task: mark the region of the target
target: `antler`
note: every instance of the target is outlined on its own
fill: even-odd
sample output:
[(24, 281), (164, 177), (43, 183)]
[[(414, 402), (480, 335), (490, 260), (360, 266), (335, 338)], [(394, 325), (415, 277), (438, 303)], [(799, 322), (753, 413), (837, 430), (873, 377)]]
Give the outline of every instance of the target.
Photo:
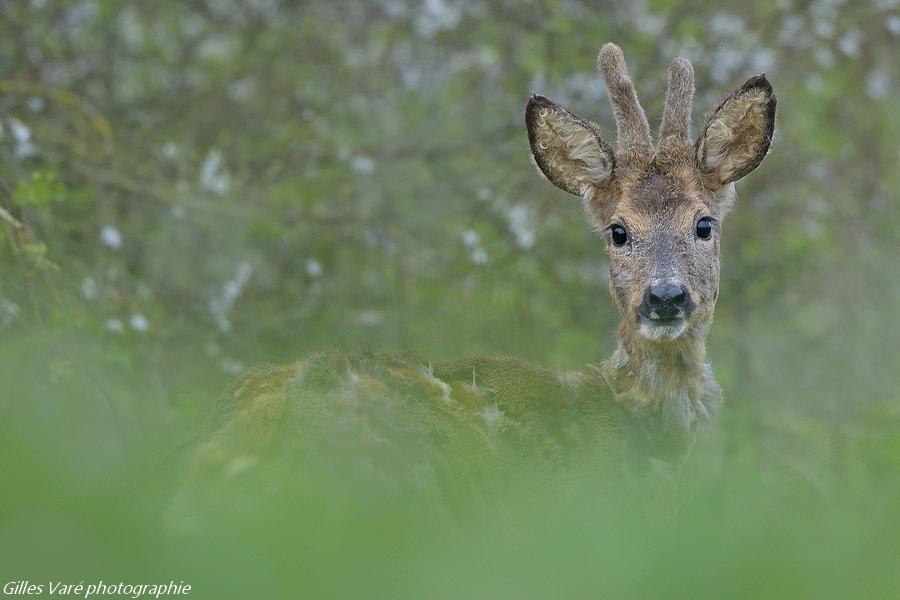
[(663, 114), (659, 134), (659, 142), (661, 146), (669, 140), (676, 142), (682, 142), (689, 141), (690, 131), (691, 109), (694, 92), (694, 75), (692, 65), (687, 59), (679, 57), (672, 62), (668, 71), (668, 84)]
[(607, 43), (601, 48), (598, 58), (598, 67), (602, 74), (607, 87), (610, 100), (613, 107), (617, 128), (617, 145), (620, 152), (632, 151), (649, 152), (652, 147), (649, 124), (628, 74), (622, 51), (618, 46), (612, 43)]

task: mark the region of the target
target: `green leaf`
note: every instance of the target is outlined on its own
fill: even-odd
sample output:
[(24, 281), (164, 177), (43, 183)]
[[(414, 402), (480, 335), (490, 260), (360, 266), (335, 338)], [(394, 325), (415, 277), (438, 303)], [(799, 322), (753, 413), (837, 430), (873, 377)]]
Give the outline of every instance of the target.
[(66, 190), (64, 185), (57, 177), (53, 171), (34, 171), (29, 179), (19, 181), (13, 193), (13, 201), (20, 206), (45, 206), (57, 202), (62, 202), (65, 198)]

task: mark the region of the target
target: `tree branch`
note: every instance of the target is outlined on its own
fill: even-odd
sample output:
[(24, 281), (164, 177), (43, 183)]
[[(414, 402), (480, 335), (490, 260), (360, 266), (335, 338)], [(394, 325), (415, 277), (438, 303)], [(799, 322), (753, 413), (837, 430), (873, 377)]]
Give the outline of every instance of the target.
[(12, 228), (18, 232), (27, 232), (27, 227), (23, 223), (14, 217), (14, 216), (1, 206), (0, 207), (0, 219), (7, 222)]

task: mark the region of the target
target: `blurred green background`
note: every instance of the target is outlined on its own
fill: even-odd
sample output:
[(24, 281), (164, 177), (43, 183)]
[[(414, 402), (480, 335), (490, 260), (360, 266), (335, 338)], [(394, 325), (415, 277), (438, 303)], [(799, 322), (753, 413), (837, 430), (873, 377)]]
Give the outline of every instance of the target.
[[(193, 595), (272, 597), (306, 591), (310, 596), (621, 597), (895, 596), (900, 593), (900, 222), (897, 0), (634, 1), (624, 2), (434, 0), (125, 2), (32, 0), (0, 3), (0, 574), (4, 582), (30, 577), (207, 580)], [(175, 550), (158, 525), (205, 416), (222, 389), (244, 368), (266, 361), (284, 363), (325, 347), (409, 348), (429, 360), (474, 353), (511, 353), (551, 367), (578, 368), (612, 352), (618, 316), (607, 293), (605, 252), (575, 199), (540, 179), (529, 162), (522, 110), (532, 90), (546, 94), (615, 135), (612, 113), (593, 60), (606, 40), (621, 45), (651, 123), (659, 123), (667, 64), (677, 54), (690, 58), (696, 70), (695, 131), (708, 111), (750, 75), (766, 71), (779, 99), (775, 142), (766, 162), (738, 186), (738, 204), (724, 225), (721, 295), (708, 349), (727, 403), (687, 463), (677, 524), (661, 529), (611, 505), (593, 503), (590, 484), (562, 503), (552, 493), (512, 495), (502, 518), (442, 537), (417, 530), (399, 507), (374, 515), (321, 496), (259, 526), (293, 548), (290, 561), (248, 532), (214, 548), (198, 539)], [(253, 558), (223, 548), (257, 548)]]

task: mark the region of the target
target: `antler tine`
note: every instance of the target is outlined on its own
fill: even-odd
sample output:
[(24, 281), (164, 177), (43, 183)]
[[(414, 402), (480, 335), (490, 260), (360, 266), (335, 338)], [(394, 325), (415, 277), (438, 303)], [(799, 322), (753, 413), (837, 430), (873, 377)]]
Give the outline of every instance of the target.
[(660, 145), (668, 139), (680, 142), (689, 140), (692, 102), (694, 94), (694, 74), (692, 64), (685, 58), (679, 57), (672, 62), (668, 71), (668, 83), (663, 114), (659, 133)]
[(622, 51), (618, 46), (612, 43), (607, 43), (602, 47), (598, 56), (598, 67), (602, 74), (607, 87), (610, 100), (613, 107), (617, 128), (617, 143), (620, 153), (629, 150), (649, 151), (652, 147), (649, 124), (628, 74)]

